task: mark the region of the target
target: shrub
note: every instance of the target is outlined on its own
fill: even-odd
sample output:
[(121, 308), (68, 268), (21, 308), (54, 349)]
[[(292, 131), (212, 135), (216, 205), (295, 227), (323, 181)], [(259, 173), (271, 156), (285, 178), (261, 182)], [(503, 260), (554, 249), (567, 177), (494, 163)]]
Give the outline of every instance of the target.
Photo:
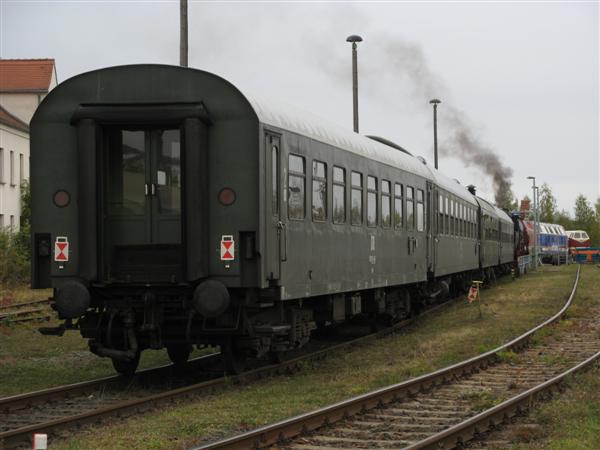
[(26, 226), (15, 234), (7, 229), (0, 230), (0, 286), (5, 288), (21, 284), (27, 283), (30, 275), (29, 248), (29, 227)]

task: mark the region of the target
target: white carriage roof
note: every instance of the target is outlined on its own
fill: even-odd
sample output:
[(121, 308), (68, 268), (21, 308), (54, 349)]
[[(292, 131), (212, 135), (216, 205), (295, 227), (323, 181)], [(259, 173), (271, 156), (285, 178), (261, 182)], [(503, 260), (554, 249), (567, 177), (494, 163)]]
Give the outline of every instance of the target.
[(474, 196), (470, 193), (466, 187), (461, 184), (456, 180), (449, 177), (432, 167), (427, 166), (429, 169), (432, 177), (437, 185), (438, 186), (443, 189), (472, 204), (477, 207), (477, 203)]
[(356, 154), (415, 174), (431, 180), (432, 176), (429, 167), (423, 164), (420, 160), (401, 151), (385, 145), (307, 112), (301, 110), (276, 99), (267, 98), (262, 96), (250, 95), (244, 91), (245, 96), (255, 111), (260, 122), (303, 135), (317, 141), (332, 145)]
[(498, 217), (506, 222), (509, 222), (511, 225), (513, 222), (510, 216), (503, 210), (494, 205), (493, 206), (498, 216)]

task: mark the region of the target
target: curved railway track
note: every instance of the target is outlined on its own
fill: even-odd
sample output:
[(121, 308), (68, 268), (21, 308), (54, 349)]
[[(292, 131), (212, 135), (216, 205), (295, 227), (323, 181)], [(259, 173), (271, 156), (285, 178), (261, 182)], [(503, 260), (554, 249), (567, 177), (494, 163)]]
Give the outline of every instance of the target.
[(315, 450), (350, 448), (354, 449), (453, 448), (479, 436), (530, 407), (534, 400), (545, 396), (570, 374), (600, 360), (600, 307), (593, 311), (594, 317), (578, 319), (562, 332), (547, 338), (539, 346), (527, 347), (535, 333), (561, 319), (571, 304), (576, 293), (580, 272), (579, 267), (572, 290), (563, 308), (548, 320), (506, 344), (484, 354), (419, 377), (372, 392), (290, 419), (198, 448), (203, 449), (247, 449), (256, 448)]
[[(188, 399), (193, 396), (212, 392), (234, 383), (240, 384), (283, 373), (290, 373), (308, 361), (313, 361), (366, 342), (389, 335), (413, 322), (449, 304), (451, 300), (424, 311), (413, 319), (407, 319), (381, 331), (323, 348), (276, 364), (259, 367), (236, 376), (230, 377), (223, 376), (220, 354), (216, 353), (189, 362), (194, 365), (185, 373), (194, 373), (194, 379), (183, 377), (165, 377), (173, 372), (173, 365), (139, 371), (131, 381), (121, 376), (114, 376), (12, 396), (0, 399), (0, 448), (11, 448), (29, 443), (32, 433), (53, 433), (84, 424), (96, 422), (111, 416), (122, 416), (147, 410), (162, 404)], [(198, 369), (205, 369), (199, 376)], [(198, 376), (205, 378), (198, 382)]]

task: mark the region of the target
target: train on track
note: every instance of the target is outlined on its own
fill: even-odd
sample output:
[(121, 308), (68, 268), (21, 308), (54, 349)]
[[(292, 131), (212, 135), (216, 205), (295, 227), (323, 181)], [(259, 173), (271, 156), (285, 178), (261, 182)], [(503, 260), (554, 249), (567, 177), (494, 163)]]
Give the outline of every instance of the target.
[(247, 358), (274, 357), (307, 343), (313, 329), (359, 317), (397, 322), (422, 305), (466, 288), (474, 278), (494, 279), (497, 274), (510, 271), (523, 248), (524, 225), (467, 188), (386, 139), (359, 135), (284, 104), (247, 95), (226, 80), (205, 71), (165, 65), (132, 65), (101, 69), (75, 76), (56, 87), (41, 103), (31, 123), (32, 240), (33, 244), (32, 286), (54, 288), (53, 304), (64, 324), (42, 332), (61, 335), (67, 329), (79, 330), (95, 354), (111, 358), (117, 372), (135, 372), (141, 350), (165, 348), (174, 363), (185, 363), (193, 346), (220, 345), (228, 371), (239, 372)]

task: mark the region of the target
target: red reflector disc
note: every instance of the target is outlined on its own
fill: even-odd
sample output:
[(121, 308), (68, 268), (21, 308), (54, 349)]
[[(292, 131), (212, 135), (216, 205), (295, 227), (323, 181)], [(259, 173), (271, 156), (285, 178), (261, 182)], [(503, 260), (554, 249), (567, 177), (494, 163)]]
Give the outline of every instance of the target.
[(58, 207), (67, 207), (70, 202), (70, 195), (67, 191), (63, 190), (60, 190), (55, 193), (53, 198), (54, 204)]
[(236, 199), (236, 195), (234, 191), (230, 188), (224, 188), (219, 192), (218, 197), (218, 199), (220, 203), (226, 206), (228, 206), (234, 203)]

